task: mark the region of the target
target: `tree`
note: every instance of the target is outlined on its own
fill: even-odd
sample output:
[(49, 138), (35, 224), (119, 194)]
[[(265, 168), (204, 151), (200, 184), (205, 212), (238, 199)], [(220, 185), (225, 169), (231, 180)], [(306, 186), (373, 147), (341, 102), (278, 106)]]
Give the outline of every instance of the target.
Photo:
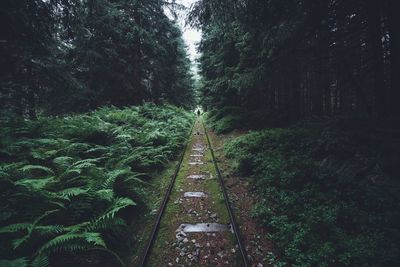
[(105, 105), (125, 106), (139, 104), (145, 101), (165, 101), (188, 107), (193, 104), (193, 88), (189, 63), (183, 47), (182, 34), (174, 23), (162, 12), (165, 2), (160, 0), (143, 1), (131, 0), (119, 0), (115, 1), (105, 0), (73, 0), (51, 1), (38, 0), (10, 1), (1, 2), (2, 24), (6, 30), (0, 45), (2, 58), (0, 63), (2, 71), (0, 79), (1, 86), (0, 97), (2, 108), (35, 118), (37, 111), (53, 114), (84, 111)]
[(222, 110), (229, 105), (245, 110), (240, 114), (258, 114), (257, 124), (275, 121), (286, 124), (311, 116), (343, 116), (369, 118), (380, 124), (388, 118), (387, 108), (391, 106), (390, 118), (398, 117), (395, 104), (399, 100), (398, 79), (398, 50), (397, 20), (393, 10), (394, 2), (389, 0), (384, 3), (375, 0), (337, 1), (330, 0), (318, 1), (306, 0), (228, 1), (201, 0), (192, 8), (189, 19), (193, 25), (201, 28), (204, 34), (200, 47), (202, 54), (200, 67), (204, 80), (202, 91), (203, 104), (210, 110)]

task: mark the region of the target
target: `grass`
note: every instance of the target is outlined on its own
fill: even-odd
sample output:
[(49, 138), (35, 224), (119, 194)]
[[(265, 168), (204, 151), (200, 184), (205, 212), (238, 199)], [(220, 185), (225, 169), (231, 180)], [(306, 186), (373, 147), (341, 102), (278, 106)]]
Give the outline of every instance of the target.
[(186, 181), (186, 177), (189, 169), (189, 165), (190, 151), (192, 146), (192, 142), (189, 142), (179, 171), (173, 188), (163, 215), (151, 253), (151, 257), (149, 262), (149, 266), (160, 266), (165, 263), (163, 258), (164, 252), (166, 246), (166, 242), (170, 241), (175, 239), (175, 231), (174, 226), (178, 224), (176, 215), (180, 213), (179, 220), (188, 221), (191, 217), (185, 212), (183, 212), (182, 206), (175, 202), (181, 197), (182, 193), (180, 190), (183, 186)]
[(194, 116), (181, 109), (167, 105), (159, 107), (149, 104), (140, 106), (122, 109), (111, 108), (103, 108), (91, 113), (66, 117), (43, 117), (35, 121), (27, 121), (15, 116), (1, 117), (0, 166), (0, 237), (2, 242), (0, 249), (0, 265), (37, 266), (95, 266), (99, 264), (122, 265), (122, 259), (127, 259), (143, 240), (143, 221), (150, 220), (160, 194), (159, 190), (165, 185), (164, 179), (169, 175), (160, 175), (181, 150), (185, 142)]

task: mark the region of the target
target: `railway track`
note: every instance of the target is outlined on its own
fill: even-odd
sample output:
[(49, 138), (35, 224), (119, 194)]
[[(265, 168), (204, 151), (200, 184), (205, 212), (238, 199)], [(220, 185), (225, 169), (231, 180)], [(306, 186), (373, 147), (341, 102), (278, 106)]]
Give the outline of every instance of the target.
[[(225, 186), (212, 146), (207, 130), (202, 119), (198, 117), (191, 129), (191, 140), (187, 143), (171, 179), (159, 209), (149, 237), (142, 254), (139, 266), (144, 267), (149, 265), (154, 266), (162, 264), (161, 266), (201, 266), (213, 263), (217, 266), (230, 266), (234, 260), (234, 266), (249, 266), (246, 252), (242, 243), (240, 231), (236, 223)], [(211, 184), (216, 182), (215, 178), (218, 182), (219, 192), (187, 192), (181, 193), (182, 189), (175, 188), (188, 184), (197, 188), (213, 188), (211, 187), (201, 187), (203, 183)], [(185, 219), (189, 220), (186, 210), (166, 211), (170, 205), (184, 205), (190, 201), (189, 214), (194, 212), (197, 223), (186, 223)], [(176, 250), (180, 250), (185, 243), (194, 245), (195, 252), (186, 252), (186, 246), (179, 252), (185, 256), (186, 264), (178, 261), (182, 258), (170, 256)], [(216, 209), (222, 214), (213, 213), (208, 217), (214, 205), (218, 205), (217, 195), (220, 191), (224, 204)], [(221, 247), (237, 255), (225, 255), (229, 252), (222, 251), (214, 254), (214, 247)], [(161, 240), (160, 236), (172, 236), (175, 231), (177, 240)], [(156, 263), (148, 264), (153, 258), (160, 257), (163, 252), (165, 256)], [(209, 172), (209, 179), (205, 178), (207, 174), (199, 174), (207, 168), (215, 168)], [(191, 244), (187, 238), (190, 233), (193, 239)], [(207, 158), (210, 165), (201, 160), (203, 158)], [(212, 218), (211, 223), (203, 218)], [(155, 242), (159, 243), (155, 251), (154, 246)], [(163, 233), (159, 234), (163, 222)], [(170, 242), (174, 245), (175, 249), (170, 248)], [(226, 223), (219, 223), (220, 217)], [(228, 243), (232, 238), (234, 246)], [(178, 176), (180, 185), (176, 185)], [(165, 242), (165, 251), (161, 249)], [(171, 193), (175, 201), (171, 199)], [(209, 196), (209, 202), (205, 202)], [(212, 173), (216, 174), (214, 179)], [(200, 208), (200, 211), (193, 211)], [(202, 249), (208, 252), (201, 252)], [(182, 195), (177, 198), (177, 194)], [(226, 213), (225, 219), (222, 217)]]

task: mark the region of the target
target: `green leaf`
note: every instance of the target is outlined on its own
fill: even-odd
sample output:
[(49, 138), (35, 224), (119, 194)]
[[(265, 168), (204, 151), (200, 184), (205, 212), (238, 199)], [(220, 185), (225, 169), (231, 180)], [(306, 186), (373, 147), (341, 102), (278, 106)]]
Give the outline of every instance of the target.
[(32, 173), (34, 171), (39, 171), (49, 175), (54, 175), (54, 171), (47, 167), (39, 165), (26, 165), (20, 169), (25, 173)]
[(20, 258), (12, 260), (0, 260), (0, 267), (27, 267), (29, 263), (29, 261), (24, 257), (22, 258)]

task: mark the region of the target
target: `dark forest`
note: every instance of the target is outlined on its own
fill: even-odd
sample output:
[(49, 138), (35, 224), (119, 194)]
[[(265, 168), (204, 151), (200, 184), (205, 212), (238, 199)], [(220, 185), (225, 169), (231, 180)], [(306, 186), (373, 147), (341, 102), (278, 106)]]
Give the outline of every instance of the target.
[[(394, 266), (400, 266), (400, 104), (400, 17), (394, 0), (35, 0), (1, 0), (0, 8), (0, 267), (143, 266), (306, 266)], [(201, 41), (188, 40), (188, 29), (201, 35)]]

